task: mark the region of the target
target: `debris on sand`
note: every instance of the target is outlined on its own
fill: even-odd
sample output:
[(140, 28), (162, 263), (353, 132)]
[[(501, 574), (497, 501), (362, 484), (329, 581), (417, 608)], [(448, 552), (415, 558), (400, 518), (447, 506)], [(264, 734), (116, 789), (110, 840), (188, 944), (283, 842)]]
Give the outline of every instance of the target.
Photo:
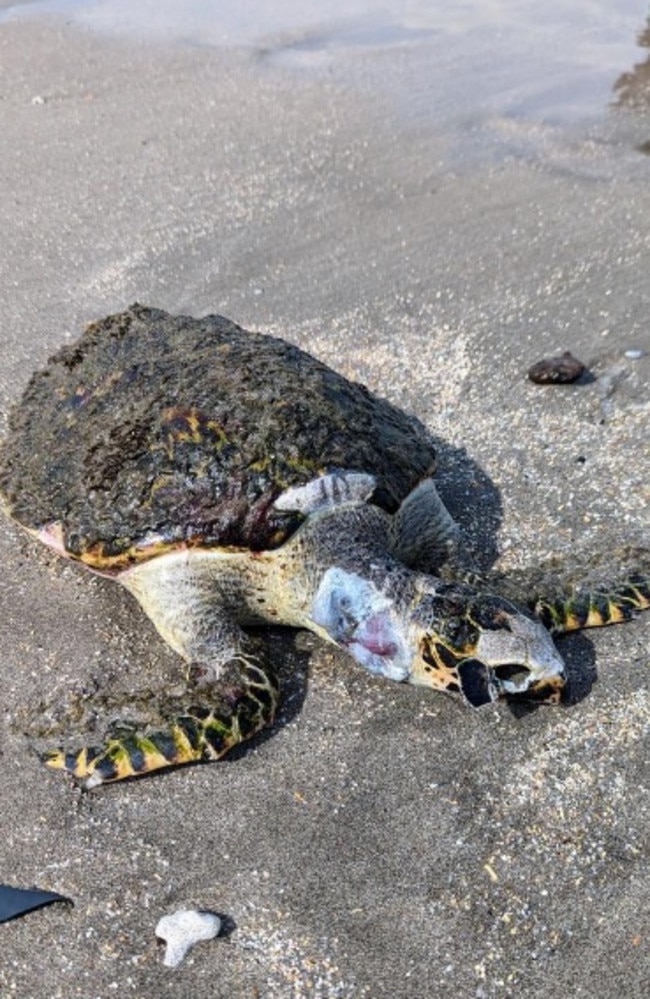
[(193, 946), (198, 942), (213, 939), (219, 934), (221, 927), (221, 920), (213, 913), (195, 910), (179, 910), (174, 913), (165, 916), (160, 919), (155, 930), (156, 936), (166, 942), (166, 951), (163, 963), (168, 967), (175, 967), (179, 965)]

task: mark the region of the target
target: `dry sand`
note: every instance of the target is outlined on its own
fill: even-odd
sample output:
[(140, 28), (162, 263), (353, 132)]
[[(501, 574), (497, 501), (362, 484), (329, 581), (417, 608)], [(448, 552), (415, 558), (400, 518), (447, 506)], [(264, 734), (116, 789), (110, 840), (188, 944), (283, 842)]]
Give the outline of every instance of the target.
[[(51, 351), (90, 320), (137, 300), (174, 311), (223, 313), (246, 326), (283, 335), (414, 412), (444, 439), (442, 484), (446, 495), (488, 562), (498, 550), (513, 569), (562, 552), (572, 561), (626, 542), (649, 545), (650, 263), (648, 160), (633, 147), (647, 139), (648, 118), (603, 120), (590, 130), (546, 127), (497, 116), (450, 133), (430, 119), (402, 114), (389, 91), (355, 88), (334, 71), (310, 75), (263, 52), (118, 40), (85, 33), (57, 20), (33, 19), (0, 25), (0, 294), (2, 299), (0, 405), (3, 412)], [(650, 993), (648, 730), (650, 617), (561, 643), (586, 697), (574, 706), (517, 716), (503, 706), (474, 713), (450, 699), (372, 679), (315, 641), (277, 636), (288, 694), (284, 712), (271, 735), (226, 762), (84, 794), (43, 768), (30, 750), (39, 721), (62, 703), (79, 704), (86, 725), (92, 691), (130, 691), (172, 675), (177, 665), (125, 593), (53, 558), (2, 522), (0, 793), (0, 881), (55, 890), (74, 899), (74, 908), (53, 906), (1, 926), (0, 996), (26, 999), (333, 997), (472, 999), (633, 999)], [(228, 917), (229, 935), (197, 947), (177, 970), (163, 967), (153, 928), (166, 912), (196, 906)], [(587, 361), (598, 378), (583, 387), (539, 388), (524, 378), (529, 363), (564, 348)], [(380, 52), (359, 69), (391, 72)]]

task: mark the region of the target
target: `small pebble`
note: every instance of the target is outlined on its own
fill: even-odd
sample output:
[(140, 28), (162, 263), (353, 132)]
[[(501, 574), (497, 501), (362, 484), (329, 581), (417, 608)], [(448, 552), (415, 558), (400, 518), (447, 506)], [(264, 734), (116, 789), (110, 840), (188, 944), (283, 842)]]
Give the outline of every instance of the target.
[(639, 349), (629, 349), (624, 352), (624, 356), (628, 359), (633, 360), (637, 360), (643, 357), (643, 351)]
[(538, 384), (563, 384), (575, 382), (586, 370), (585, 365), (566, 350), (562, 355), (551, 358), (544, 359), (532, 365), (528, 372), (529, 379)]
[(167, 946), (163, 964), (168, 967), (177, 967), (196, 942), (212, 939), (217, 936), (221, 928), (221, 920), (212, 913), (195, 910), (179, 910), (174, 913), (161, 918), (156, 926), (155, 933), (157, 937), (165, 941)]

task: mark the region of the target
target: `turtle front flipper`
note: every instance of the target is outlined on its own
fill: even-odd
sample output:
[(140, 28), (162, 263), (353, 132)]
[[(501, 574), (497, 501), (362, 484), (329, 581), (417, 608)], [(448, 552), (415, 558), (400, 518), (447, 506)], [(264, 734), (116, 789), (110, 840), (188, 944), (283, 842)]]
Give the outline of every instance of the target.
[(42, 760), (51, 768), (68, 772), (87, 789), (106, 783), (146, 774), (167, 767), (174, 767), (189, 763), (214, 761), (222, 757), (234, 746), (247, 740), (273, 720), (278, 699), (277, 681), (271, 670), (248, 661), (235, 661), (225, 668), (220, 679), (200, 688), (201, 703), (192, 704), (185, 709), (172, 703), (162, 710), (163, 726), (141, 731), (125, 730), (108, 739), (102, 747), (85, 747), (76, 751), (55, 750), (44, 755)]
[(268, 664), (264, 643), (248, 635), (238, 626), (237, 611), (243, 609), (244, 599), (235, 573), (224, 572), (220, 554), (178, 551), (138, 565), (118, 577), (125, 587), (136, 597), (162, 637), (189, 664), (197, 668), (190, 672), (199, 679), (196, 689), (181, 699), (161, 698), (156, 710), (157, 719), (143, 731), (123, 729), (98, 748), (84, 748), (71, 754), (61, 750), (49, 754), (44, 760), (50, 767), (67, 771), (89, 788), (108, 782), (185, 764), (219, 759), (236, 745), (248, 739), (273, 720), (278, 699), (278, 687), (274, 672)]
[(650, 576), (643, 574), (633, 574), (620, 584), (592, 590), (575, 590), (566, 595), (551, 599), (539, 598), (531, 602), (531, 608), (535, 614), (552, 634), (561, 634), (586, 628), (603, 626), (629, 621), (640, 611), (650, 608)]

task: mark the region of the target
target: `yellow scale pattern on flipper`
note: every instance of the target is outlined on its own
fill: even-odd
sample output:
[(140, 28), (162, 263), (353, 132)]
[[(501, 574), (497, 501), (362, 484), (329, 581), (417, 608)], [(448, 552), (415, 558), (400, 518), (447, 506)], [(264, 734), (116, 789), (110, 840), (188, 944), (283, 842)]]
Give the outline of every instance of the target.
[(248, 739), (272, 721), (278, 700), (278, 689), (273, 676), (249, 663), (242, 668), (245, 679), (236, 697), (229, 703), (227, 698), (221, 698), (219, 711), (197, 706), (170, 720), (166, 729), (144, 734), (130, 732), (121, 737), (109, 738), (101, 748), (85, 747), (74, 752), (57, 750), (44, 754), (43, 760), (49, 768), (68, 772), (88, 789), (98, 785), (144, 774), (164, 768), (195, 762), (218, 760), (234, 746)]
[(605, 626), (631, 620), (637, 612), (650, 608), (650, 578), (642, 575), (632, 575), (623, 583), (607, 589), (574, 593), (556, 600), (541, 599), (534, 603), (533, 610), (552, 634), (560, 634), (585, 628)]

